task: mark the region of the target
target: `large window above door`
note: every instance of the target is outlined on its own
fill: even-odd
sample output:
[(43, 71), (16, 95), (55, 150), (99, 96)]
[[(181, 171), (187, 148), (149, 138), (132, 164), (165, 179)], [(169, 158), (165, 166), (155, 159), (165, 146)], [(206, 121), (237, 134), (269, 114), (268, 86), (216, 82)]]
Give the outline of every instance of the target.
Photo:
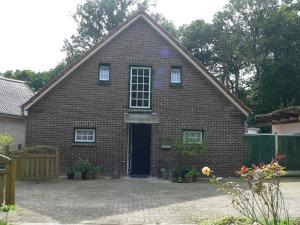
[(151, 68), (149, 67), (143, 67), (134, 66), (130, 67), (130, 82), (129, 93), (130, 97), (129, 100), (129, 104), (130, 108), (145, 109), (150, 109), (151, 107)]

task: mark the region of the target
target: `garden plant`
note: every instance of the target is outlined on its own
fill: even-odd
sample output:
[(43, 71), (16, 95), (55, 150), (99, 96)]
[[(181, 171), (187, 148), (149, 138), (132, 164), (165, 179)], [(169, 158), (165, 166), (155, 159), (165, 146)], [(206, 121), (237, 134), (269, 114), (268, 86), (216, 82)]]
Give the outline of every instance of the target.
[(216, 177), (213, 172), (209, 167), (205, 167), (202, 169), (202, 173), (210, 178), (210, 182), (219, 184), (221, 191), (231, 199), (233, 207), (239, 211), (244, 216), (252, 221), (253, 223), (267, 225), (290, 225), (289, 215), (285, 204), (283, 195), (280, 189), (280, 177), (286, 175), (285, 168), (280, 165), (280, 162), (286, 157), (284, 156), (276, 155), (274, 159), (268, 164), (264, 164), (254, 165), (250, 168), (243, 166), (241, 168), (236, 174), (245, 182), (228, 181), (220, 177)]
[(15, 206), (13, 205), (7, 205), (3, 204), (2, 206), (1, 204), (0, 210), (1, 212), (5, 212), (5, 221), (0, 221), (0, 225), (6, 225), (10, 224), (8, 222), (8, 215), (10, 211), (14, 211), (15, 210)]

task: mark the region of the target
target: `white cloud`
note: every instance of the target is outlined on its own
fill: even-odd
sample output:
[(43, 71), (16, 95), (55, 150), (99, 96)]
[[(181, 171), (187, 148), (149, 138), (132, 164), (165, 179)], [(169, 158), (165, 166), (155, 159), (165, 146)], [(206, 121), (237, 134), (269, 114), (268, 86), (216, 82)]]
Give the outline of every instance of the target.
[[(37, 71), (42, 71), (54, 67), (59, 61), (63, 59), (64, 55), (61, 51), (63, 44), (63, 40), (73, 34), (76, 28), (76, 25), (71, 17), (76, 8), (76, 5), (85, 0), (0, 0), (0, 71), (20, 69), (31, 69)], [(218, 10), (222, 8), (226, 0), (157, 0), (157, 11), (163, 14), (169, 19), (174, 21), (176, 25), (180, 25), (184, 23), (188, 23), (193, 20), (201, 18), (210, 21), (214, 13)]]

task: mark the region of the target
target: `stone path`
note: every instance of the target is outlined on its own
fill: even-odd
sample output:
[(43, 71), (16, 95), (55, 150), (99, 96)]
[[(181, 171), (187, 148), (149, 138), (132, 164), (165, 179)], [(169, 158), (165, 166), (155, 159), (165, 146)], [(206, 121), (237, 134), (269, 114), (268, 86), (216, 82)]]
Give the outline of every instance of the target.
[[(17, 211), (11, 215), (12, 223), (64, 223), (109, 224), (122, 224), (126, 225), (139, 224), (184, 224), (191, 223), (192, 217), (214, 217), (236, 213), (231, 207), (229, 200), (218, 192), (216, 186), (209, 184), (205, 181), (191, 184), (183, 184), (173, 183), (156, 179), (135, 179), (124, 178), (117, 180), (111, 180), (101, 179), (84, 181), (60, 179), (53, 181), (41, 182), (37, 184), (27, 181), (17, 182)], [(291, 215), (295, 217), (300, 217), (300, 179), (294, 180), (283, 182), (283, 187)]]

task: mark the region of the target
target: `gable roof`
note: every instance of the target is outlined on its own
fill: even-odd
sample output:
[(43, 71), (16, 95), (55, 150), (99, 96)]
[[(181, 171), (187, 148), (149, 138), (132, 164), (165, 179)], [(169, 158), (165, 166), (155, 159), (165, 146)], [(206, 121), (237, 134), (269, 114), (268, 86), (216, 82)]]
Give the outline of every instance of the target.
[(12, 79), (5, 78), (0, 76), (0, 115), (8, 116), (21, 117), (22, 113), (21, 106), (33, 96), (34, 94), (31, 89), (27, 86), (25, 82), (23, 81)]
[(174, 38), (151, 17), (147, 13), (143, 12), (139, 12), (128, 19), (123, 23), (111, 32), (106, 36), (101, 39), (96, 45), (89, 50), (83, 54), (76, 60), (71, 64), (65, 68), (62, 72), (46, 85), (35, 95), (27, 102), (23, 106), (24, 110), (27, 110), (52, 89), (66, 77), (98, 51), (104, 46), (112, 40), (133, 23), (140, 18), (144, 19), (152, 28), (156, 31), (170, 44), (185, 58), (222, 94), (236, 107), (247, 117), (250, 115), (251, 111), (249, 108), (234, 95), (203, 66), (201, 62), (194, 57), (189, 51)]

